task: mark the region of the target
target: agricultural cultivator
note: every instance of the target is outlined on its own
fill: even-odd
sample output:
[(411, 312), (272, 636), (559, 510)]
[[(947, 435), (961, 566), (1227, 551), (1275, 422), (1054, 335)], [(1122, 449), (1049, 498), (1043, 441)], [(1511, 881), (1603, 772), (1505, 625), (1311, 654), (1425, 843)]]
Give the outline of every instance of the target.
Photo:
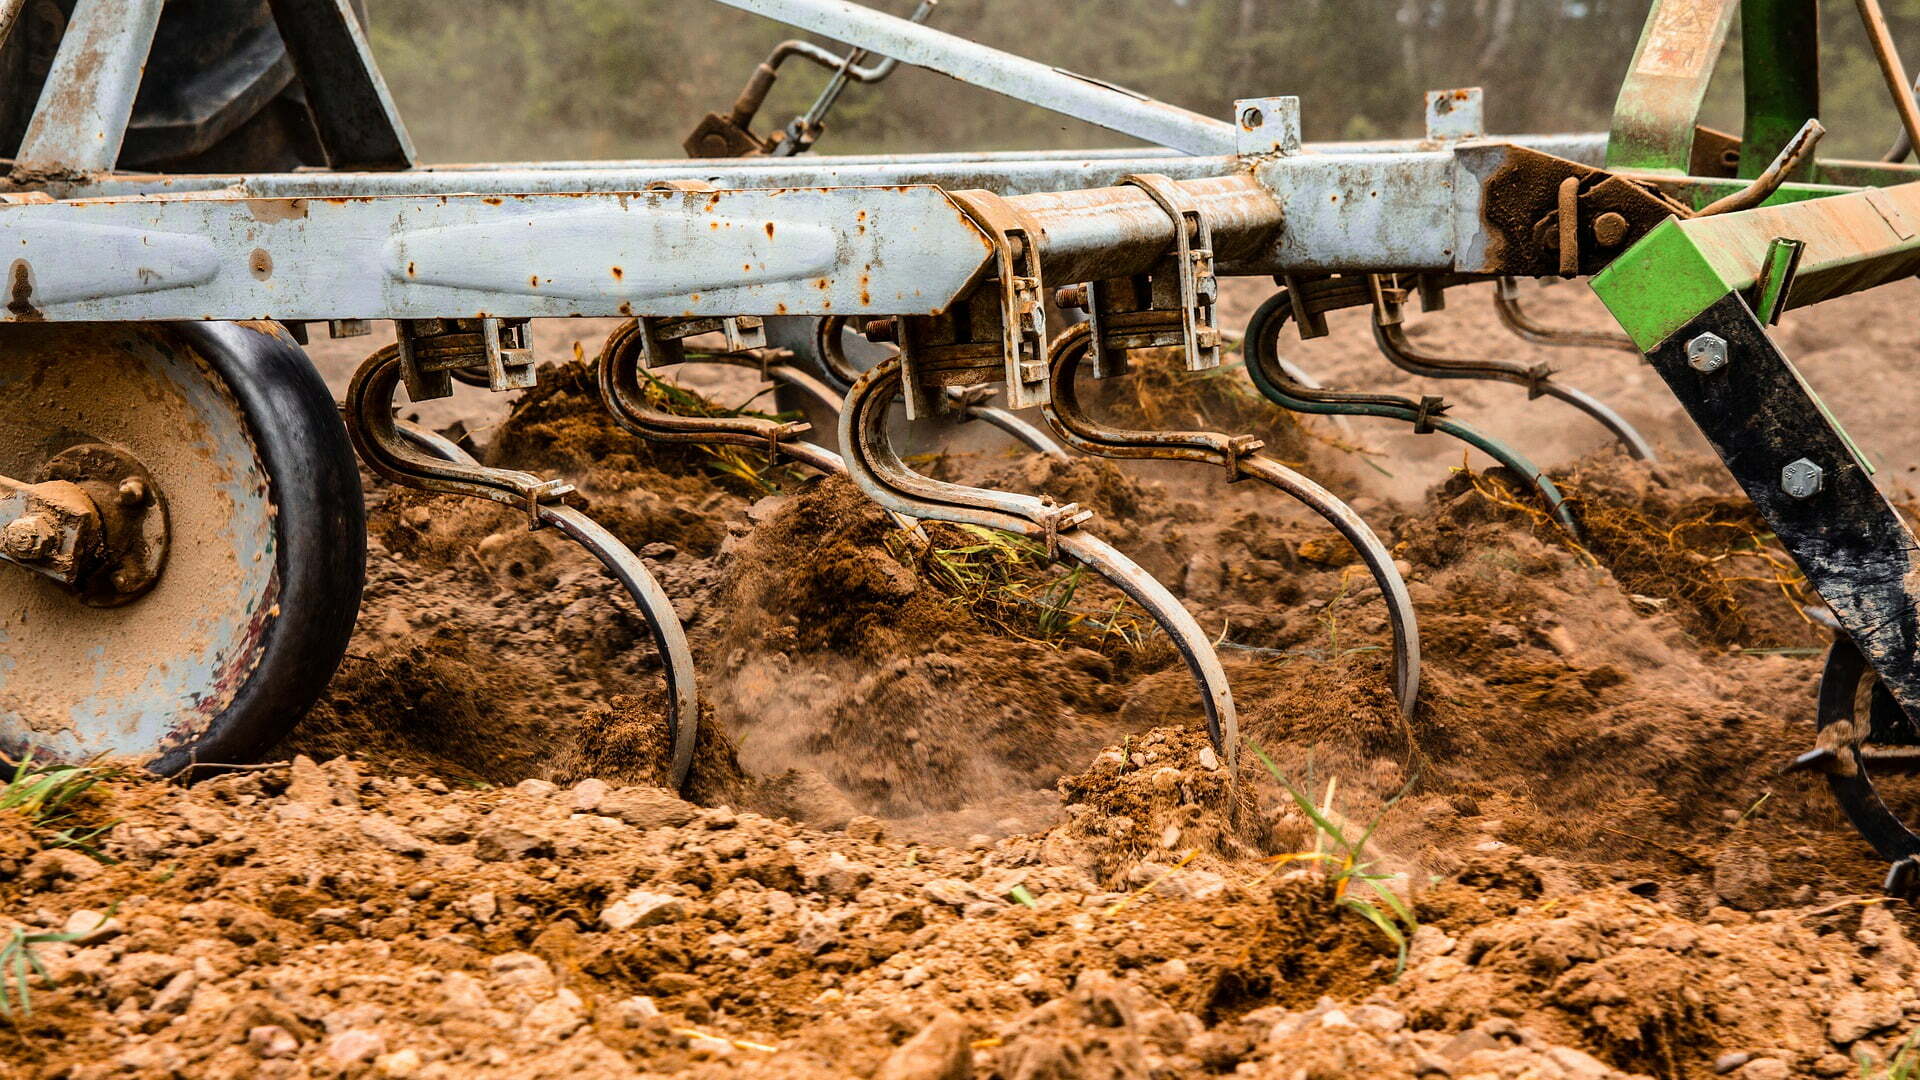
[[(1269, 277), (1278, 287), (1245, 328), (1241, 346), (1253, 385), (1278, 408), (1356, 424), (1387, 420), (1473, 447), (1509, 469), (1568, 534), (1582, 527), (1559, 490), (1519, 449), (1449, 416), (1446, 400), (1325, 387), (1281, 356), (1281, 331), (1326, 335), (1330, 311), (1366, 308), (1384, 359), (1421, 378), (1503, 380), (1651, 459), (1652, 446), (1598, 397), (1537, 366), (1428, 355), (1404, 332), (1409, 301), (1434, 310), (1454, 287), (1491, 281), (1506, 326), (1540, 347), (1617, 347), (1646, 355), (1828, 605), (1837, 631), (1803, 768), (1821, 772), (1904, 894), (1920, 889), (1920, 841), (1882, 801), (1874, 782), (1920, 764), (1920, 664), (1912, 532), (1874, 482), (1874, 471), (1767, 333), (1785, 312), (1920, 271), (1920, 167), (1905, 162), (1920, 116), (1875, 0), (1859, 0), (1904, 136), (1887, 161), (1823, 160), (1814, 0), (1655, 0), (1608, 134), (1489, 137), (1478, 90), (1430, 92), (1420, 141), (1303, 145), (1296, 98), (1247, 98), (1217, 119), (941, 32), (934, 0), (902, 19), (841, 0), (722, 0), (846, 45), (848, 53), (788, 41), (756, 68), (732, 110), (707, 116), (686, 140), (694, 160), (420, 167), (348, 0), (0, 0), (0, 32), (19, 57), (5, 112), (19, 145), (0, 203), (6, 298), (0, 317), (0, 560), (0, 751), (54, 759), (131, 758), (167, 774), (257, 756), (321, 693), (351, 634), (365, 568), (364, 514), (355, 458), (395, 485), (505, 503), (587, 547), (645, 612), (664, 663), (673, 779), (690, 768), (699, 706), (692, 656), (668, 597), (634, 553), (585, 515), (566, 480), (483, 466), (444, 438), (394, 418), (399, 388), (415, 403), (449, 395), (456, 381), (512, 392), (535, 384), (528, 319), (624, 318), (597, 360), (599, 393), (619, 426), (644, 440), (758, 446), (818, 470), (843, 473), (907, 529), (947, 521), (1013, 532), (1105, 576), (1148, 611), (1188, 662), (1221, 757), (1236, 758), (1235, 703), (1210, 637), (1170, 591), (1106, 542), (1086, 508), (923, 476), (898, 451), (889, 412), (982, 419), (1039, 453), (1196, 462), (1267, 485), (1323, 517), (1357, 551), (1392, 615), (1392, 690), (1412, 718), (1421, 695), (1418, 612), (1384, 542), (1341, 500), (1242, 433), (1120, 429), (1088, 412), (1077, 378), (1124, 379), (1136, 352), (1172, 348), (1193, 372), (1219, 366), (1233, 335), (1215, 310), (1220, 275)], [(1121, 151), (832, 156), (812, 153), (836, 98), (905, 62), (1147, 143)], [(692, 362), (746, 365), (839, 420), (830, 434), (776, 418), (675, 416), (649, 402), (652, 370)], [(1588, 277), (1627, 335), (1543, 326), (1523, 308), (1516, 279)], [(370, 355), (337, 405), (302, 352), (307, 333), (364, 334), (369, 320), (391, 320), (397, 342)], [(1746, 124), (1739, 136), (1699, 127), (1700, 104), (1736, 13), (1744, 19)], [(830, 72), (814, 106), (776, 133), (753, 130), (769, 88), (799, 61)], [(1038, 408), (1051, 435), (1015, 413)]]

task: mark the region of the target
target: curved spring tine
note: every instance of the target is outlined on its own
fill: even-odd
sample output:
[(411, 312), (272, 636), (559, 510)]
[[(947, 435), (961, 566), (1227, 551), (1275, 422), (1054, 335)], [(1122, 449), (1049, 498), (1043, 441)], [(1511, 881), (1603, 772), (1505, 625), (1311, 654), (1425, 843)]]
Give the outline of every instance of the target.
[(1622, 351), (1640, 357), (1640, 350), (1625, 335), (1594, 331), (1569, 330), (1550, 327), (1536, 320), (1525, 310), (1520, 299), (1517, 278), (1501, 277), (1495, 283), (1494, 302), (1502, 324), (1515, 335), (1532, 344), (1554, 347), (1592, 348)]
[(1278, 337), (1293, 309), (1287, 290), (1280, 290), (1260, 306), (1248, 323), (1244, 364), (1257, 389), (1270, 401), (1291, 411), (1317, 415), (1373, 416), (1411, 423), (1418, 429), (1444, 433), (1484, 452), (1533, 486), (1555, 520), (1578, 541), (1584, 534), (1555, 484), (1545, 473), (1512, 448), (1466, 425), (1443, 417), (1447, 404), (1434, 397), (1418, 403), (1398, 396), (1354, 393), (1303, 386), (1290, 380), (1278, 361)]
[(668, 697), (667, 716), (670, 740), (669, 780), (675, 789), (683, 787), (691, 768), (700, 717), (692, 654), (682, 624), (658, 582), (626, 545), (566, 501), (578, 499), (571, 485), (521, 472), (482, 466), (451, 442), (395, 420), (392, 404), (400, 376), (397, 346), (390, 345), (374, 353), (353, 375), (344, 412), (351, 439), (367, 467), (398, 485), (435, 492), (482, 498), (528, 509), (531, 526), (552, 525), (590, 551), (630, 594), (641, 609), (663, 663)]
[(1352, 509), (1317, 483), (1258, 452), (1260, 442), (1247, 436), (1235, 437), (1213, 432), (1141, 431), (1109, 427), (1090, 418), (1080, 404), (1075, 376), (1091, 345), (1090, 325), (1081, 323), (1062, 333), (1051, 346), (1052, 398), (1042, 411), (1063, 441), (1083, 452), (1107, 458), (1185, 460), (1225, 467), (1230, 482), (1251, 476), (1299, 500), (1334, 527), (1359, 553), (1387, 603), (1394, 642), (1393, 687), (1404, 718), (1411, 718), (1417, 701), (1421, 671), (1417, 619), (1407, 587), (1387, 547)]
[(849, 475), (865, 494), (887, 509), (921, 519), (973, 524), (1044, 541), (1050, 554), (1064, 554), (1105, 577), (1143, 607), (1156, 620), (1182, 654), (1201, 691), (1209, 737), (1216, 751), (1230, 766), (1237, 761), (1237, 715), (1224, 670), (1206, 632), (1170, 591), (1111, 545), (1076, 529), (1091, 514), (1072, 504), (1060, 506), (1042, 497), (970, 487), (935, 480), (915, 472), (901, 459), (887, 436), (887, 407), (899, 389), (900, 360), (889, 358), (863, 374), (850, 390), (839, 432), (847, 452)]
[(1527, 387), (1530, 397), (1549, 396), (1572, 405), (1605, 427), (1637, 460), (1657, 461), (1655, 451), (1637, 430), (1610, 408), (1585, 393), (1552, 381), (1551, 370), (1544, 365), (1531, 368), (1495, 361), (1463, 361), (1423, 353), (1407, 337), (1396, 305), (1377, 306), (1373, 327), (1377, 346), (1397, 368), (1428, 378), (1501, 381)]
[[(1007, 410), (974, 402), (964, 389), (948, 387), (945, 394), (963, 421), (980, 420), (1004, 432), (1032, 450), (1061, 461), (1070, 460), (1066, 451), (1043, 431)], [(828, 381), (837, 383), (840, 392), (845, 393), (862, 374), (846, 357), (841, 338), (847, 320), (842, 316), (828, 316), (820, 320), (815, 345)]]

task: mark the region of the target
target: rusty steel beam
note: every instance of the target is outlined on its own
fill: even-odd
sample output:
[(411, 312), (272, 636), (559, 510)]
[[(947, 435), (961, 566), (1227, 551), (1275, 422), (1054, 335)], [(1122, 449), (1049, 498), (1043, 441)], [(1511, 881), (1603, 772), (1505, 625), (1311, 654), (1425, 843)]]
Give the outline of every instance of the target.
[(109, 170), (117, 162), (164, 0), (78, 0), (36, 105), (14, 166), (15, 175), (82, 174)]

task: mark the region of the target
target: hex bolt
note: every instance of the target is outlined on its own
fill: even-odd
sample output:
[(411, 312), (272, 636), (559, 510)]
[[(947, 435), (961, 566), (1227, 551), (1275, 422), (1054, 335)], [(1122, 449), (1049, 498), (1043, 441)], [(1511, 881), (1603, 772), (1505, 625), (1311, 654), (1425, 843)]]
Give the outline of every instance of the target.
[(1807, 458), (1800, 458), (1783, 467), (1781, 477), (1781, 489), (1795, 499), (1807, 499), (1820, 492), (1824, 482), (1824, 472), (1820, 466)]
[(1610, 211), (1600, 214), (1595, 220), (1593, 226), (1596, 240), (1603, 247), (1611, 248), (1619, 245), (1627, 236), (1630, 226), (1628, 221), (1622, 214)]
[(25, 560), (37, 560), (52, 554), (58, 539), (57, 533), (43, 515), (36, 513), (22, 516), (8, 523), (0, 537), (0, 542), (8, 554), (15, 558)]
[(1728, 343), (1716, 334), (1710, 332), (1701, 334), (1687, 342), (1686, 349), (1689, 365), (1695, 370), (1704, 374), (1717, 371), (1725, 367), (1729, 361)]

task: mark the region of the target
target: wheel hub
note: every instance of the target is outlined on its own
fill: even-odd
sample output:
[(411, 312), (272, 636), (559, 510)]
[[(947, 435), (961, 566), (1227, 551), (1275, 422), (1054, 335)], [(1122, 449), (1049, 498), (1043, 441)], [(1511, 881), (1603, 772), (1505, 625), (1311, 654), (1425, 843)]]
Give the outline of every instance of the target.
[(0, 556), (60, 583), (88, 606), (108, 608), (130, 603), (153, 589), (166, 562), (169, 535), (165, 496), (150, 472), (132, 454), (103, 443), (82, 443), (61, 451), (40, 467), (38, 483), (27, 483), (0, 475)]

